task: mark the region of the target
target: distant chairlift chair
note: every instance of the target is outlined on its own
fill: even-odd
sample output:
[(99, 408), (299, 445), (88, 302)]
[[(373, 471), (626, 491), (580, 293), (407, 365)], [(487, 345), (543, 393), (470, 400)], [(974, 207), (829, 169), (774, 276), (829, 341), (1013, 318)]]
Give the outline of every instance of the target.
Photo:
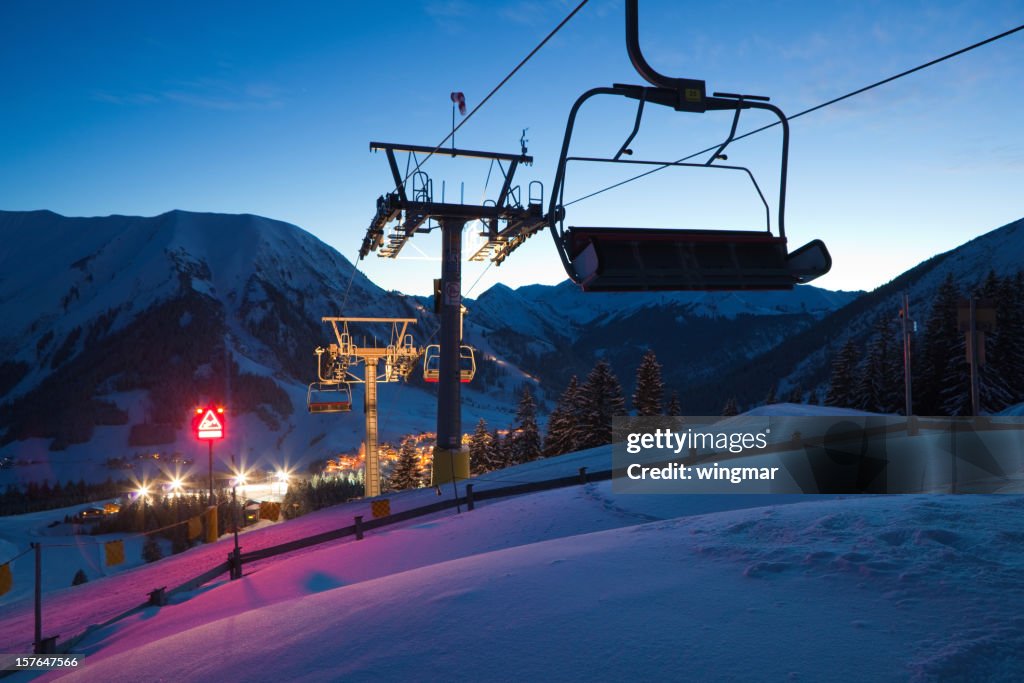
[[(585, 291), (700, 290), (787, 290), (825, 274), (831, 268), (831, 258), (823, 242), (815, 240), (791, 252), (787, 250), (784, 221), (790, 126), (784, 114), (764, 97), (723, 93), (706, 96), (704, 81), (669, 78), (654, 71), (640, 53), (637, 24), (637, 0), (627, 0), (627, 50), (637, 71), (656, 87), (619, 84), (591, 89), (578, 98), (569, 115), (547, 216), (550, 229), (567, 273)], [(641, 166), (681, 166), (746, 172), (765, 207), (766, 223), (763, 231), (703, 229), (663, 229), (566, 226), (564, 199), (566, 168), (569, 161), (583, 161), (630, 164)], [(644, 106), (647, 102), (671, 107), (680, 112), (703, 113), (710, 110), (734, 111), (731, 131), (725, 141), (701, 164), (623, 159), (622, 154), (632, 154), (628, 147), (639, 130)], [(778, 236), (771, 232), (769, 207), (751, 172), (744, 167), (712, 164), (725, 158), (723, 151), (734, 139), (741, 110), (758, 108), (775, 114), (783, 128), (777, 226)], [(597, 95), (611, 95), (639, 101), (634, 128), (616, 154), (611, 158), (570, 157), (569, 149), (577, 113), (584, 102)]]
[[(424, 381), (434, 383), (439, 382), (440, 370), (440, 345), (427, 345), (424, 355), (423, 376)], [(476, 370), (475, 355), (472, 347), (463, 344), (460, 348), (460, 381), (467, 384), (473, 380)]]
[(317, 356), (318, 380), (309, 384), (307, 392), (307, 408), (309, 413), (335, 413), (352, 411), (352, 394), (350, 384), (346, 381), (347, 373), (347, 357), (337, 345), (332, 344), (326, 349), (318, 346), (314, 352)]
[(307, 393), (307, 407), (309, 412), (313, 414), (347, 412), (351, 411), (352, 405), (352, 395), (350, 385), (345, 382), (314, 382), (309, 385)]

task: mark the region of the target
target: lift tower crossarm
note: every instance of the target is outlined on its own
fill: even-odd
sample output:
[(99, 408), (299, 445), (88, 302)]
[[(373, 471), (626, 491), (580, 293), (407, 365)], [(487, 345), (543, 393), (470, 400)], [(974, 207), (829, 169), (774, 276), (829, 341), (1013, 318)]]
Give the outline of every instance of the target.
[[(428, 154), (442, 151), (445, 155), (506, 161), (516, 161), (527, 164), (533, 164), (533, 157), (525, 154), (513, 154), (451, 148), (434, 148), (427, 146), (400, 144), (402, 143), (370, 142), (370, 151), (388, 150), (403, 152), (423, 153)], [(405, 185), (400, 181), (397, 185)]]
[[(385, 151), (396, 188), (377, 199), (377, 209), (360, 247), (359, 258), (363, 259), (375, 250), (380, 257), (396, 258), (409, 240), (418, 232), (429, 232), (421, 226), (429, 219), (467, 222), (481, 220), (495, 224), (499, 220), (507, 222), (507, 226), (470, 260), (482, 260), (488, 253), (496, 264), (500, 264), (512, 250), (546, 225), (540, 205), (519, 206), (511, 204), (513, 175), (520, 164), (533, 164), (533, 157), (524, 153), (516, 154), (454, 148), (437, 149), (426, 146), (374, 141), (369, 146), (371, 151)], [(509, 163), (497, 201), (488, 205), (470, 205), (459, 203), (435, 202), (425, 193), (407, 191), (408, 178), (403, 178), (395, 156), (396, 152), (431, 154), (443, 150), (444, 156), (474, 158)], [(386, 226), (397, 221), (401, 223), (393, 226), (391, 234), (385, 236)]]

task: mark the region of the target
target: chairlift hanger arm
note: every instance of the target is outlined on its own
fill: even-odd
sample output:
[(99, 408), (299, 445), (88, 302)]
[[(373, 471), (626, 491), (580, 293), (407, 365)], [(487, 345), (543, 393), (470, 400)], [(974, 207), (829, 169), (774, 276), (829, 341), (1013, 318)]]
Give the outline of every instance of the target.
[(706, 95), (705, 81), (697, 79), (671, 78), (659, 73), (648, 63), (641, 50), (639, 40), (638, 0), (626, 0), (626, 18), (625, 22), (627, 51), (632, 64), (640, 76), (657, 88), (669, 91), (676, 98), (672, 106), (678, 110), (693, 111), (704, 111), (702, 106)]

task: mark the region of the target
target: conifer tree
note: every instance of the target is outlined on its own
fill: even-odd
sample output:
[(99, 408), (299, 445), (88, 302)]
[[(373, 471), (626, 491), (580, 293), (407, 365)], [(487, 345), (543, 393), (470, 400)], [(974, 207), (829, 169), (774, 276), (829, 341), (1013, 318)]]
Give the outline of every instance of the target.
[(661, 415), (664, 389), (660, 365), (653, 350), (648, 349), (644, 354), (637, 370), (636, 381), (636, 388), (632, 398), (633, 405), (636, 411), (636, 415), (641, 417)]
[(489, 445), (488, 458), (492, 470), (503, 469), (512, 465), (512, 463), (507, 442), (498, 429), (494, 429), (491, 433)]
[(578, 379), (574, 374), (549, 417), (543, 448), (543, 455), (547, 457), (559, 455), (577, 450), (577, 424), (580, 408), (580, 400)]
[(88, 582), (88, 578), (83, 569), (79, 569), (74, 576), (71, 585), (76, 586)]
[(764, 405), (770, 405), (778, 403), (777, 389), (777, 385), (772, 384), (763, 402)]
[(722, 416), (735, 416), (739, 414), (737, 403), (735, 398), (730, 397), (726, 402), (721, 411)]
[(612, 443), (612, 417), (626, 415), (625, 404), (620, 384), (607, 361), (602, 359), (597, 362), (580, 390), (580, 417), (577, 427), (577, 445), (580, 450)]
[(802, 404), (804, 401), (804, 392), (802, 387), (798, 384), (792, 387), (784, 402), (795, 404)]
[(470, 471), (473, 476), (478, 476), (491, 470), (489, 459), (490, 449), (490, 441), (491, 437), (487, 429), (487, 422), (482, 418), (480, 418), (470, 439), (469, 447), (470, 461)]
[(955, 396), (959, 395), (958, 403), (962, 405), (965, 396), (969, 405), (969, 386), (963, 339), (958, 330), (957, 311), (960, 292), (951, 273), (940, 285), (924, 328), (924, 336), (920, 351), (916, 356), (914, 383), (915, 413), (921, 415), (949, 415), (948, 408), (953, 406)]
[(875, 324), (864, 362), (856, 382), (852, 407), (874, 412), (887, 413), (898, 412), (902, 404), (902, 362), (901, 353), (895, 339), (895, 331), (891, 321), (881, 316)]
[(850, 338), (841, 348), (832, 365), (832, 370), (828, 392), (825, 399), (825, 405), (830, 406), (849, 407), (854, 402), (855, 375), (858, 355), (856, 347)]
[(517, 464), (533, 461), (541, 456), (541, 439), (536, 419), (536, 405), (529, 385), (524, 385), (517, 409), (515, 426), (511, 434), (510, 445), (512, 463)]
[(986, 363), (979, 368), (980, 408), (986, 413), (995, 413), (1018, 401), (1014, 373), (1015, 355), (1018, 359), (1024, 351), (1024, 338), (1020, 337), (1022, 320), (1019, 315), (1019, 304), (1015, 299), (1018, 293), (1012, 289), (1013, 278), (998, 278), (994, 271), (990, 272), (978, 293), (978, 297), (994, 306), (996, 314), (994, 329), (986, 333), (984, 343)]
[(412, 438), (407, 438), (401, 444), (396, 464), (389, 478), (389, 489), (397, 491), (418, 488), (422, 480), (422, 473), (418, 461), (415, 444)]
[(674, 390), (667, 405), (665, 414), (669, 416), (678, 416), (682, 415), (682, 410), (678, 392)]

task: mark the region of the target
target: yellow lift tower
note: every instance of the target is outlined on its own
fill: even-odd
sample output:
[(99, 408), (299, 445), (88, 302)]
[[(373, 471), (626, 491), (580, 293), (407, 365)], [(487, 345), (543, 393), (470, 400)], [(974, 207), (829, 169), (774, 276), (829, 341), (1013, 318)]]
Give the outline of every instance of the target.
[[(365, 470), (364, 483), (366, 497), (375, 497), (381, 494), (381, 479), (378, 444), (378, 416), (377, 383), (404, 380), (408, 378), (422, 352), (413, 343), (412, 335), (407, 333), (408, 325), (417, 323), (415, 318), (327, 317), (323, 317), (322, 322), (331, 324), (337, 343), (329, 345), (327, 349), (319, 347), (315, 350), (318, 360), (318, 375), (323, 382), (326, 377), (334, 383), (336, 391), (348, 396), (348, 402), (333, 400), (327, 401), (307, 399), (310, 412), (341, 412), (351, 405), (350, 383), (365, 383), (364, 405), (366, 432)], [(391, 324), (391, 337), (387, 346), (380, 346), (374, 338), (373, 345), (358, 345), (349, 331), (349, 323), (380, 323)], [(354, 374), (351, 369), (361, 362), (365, 365), (363, 378)], [(340, 408), (324, 408), (324, 404), (345, 405)], [(316, 398), (315, 390), (308, 395)], [(381, 360), (384, 367), (380, 369)]]

